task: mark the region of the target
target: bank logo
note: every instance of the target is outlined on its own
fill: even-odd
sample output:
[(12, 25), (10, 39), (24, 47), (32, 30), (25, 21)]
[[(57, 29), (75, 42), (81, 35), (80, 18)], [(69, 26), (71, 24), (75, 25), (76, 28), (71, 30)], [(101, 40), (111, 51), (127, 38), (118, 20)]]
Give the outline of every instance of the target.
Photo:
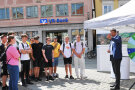
[(40, 24), (48, 24), (48, 23), (47, 19), (40, 19)]
[(68, 19), (66, 18), (62, 19), (56, 18), (58, 19), (40, 19), (40, 24), (48, 24), (61, 23), (67, 23), (68, 21)]

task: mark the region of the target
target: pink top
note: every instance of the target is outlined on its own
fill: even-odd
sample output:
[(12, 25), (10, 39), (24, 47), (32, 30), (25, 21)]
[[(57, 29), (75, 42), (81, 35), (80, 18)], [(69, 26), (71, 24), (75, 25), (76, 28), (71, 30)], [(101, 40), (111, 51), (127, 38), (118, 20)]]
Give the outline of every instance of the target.
[[(8, 62), (8, 64), (10, 64), (10, 65), (19, 65), (19, 60), (18, 60), (20, 56), (20, 54), (19, 54), (18, 50), (14, 46), (10, 46), (7, 50), (6, 55), (7, 56), (7, 62)], [(10, 61), (9, 60), (10, 60)], [(9, 62), (8, 61), (9, 61)]]

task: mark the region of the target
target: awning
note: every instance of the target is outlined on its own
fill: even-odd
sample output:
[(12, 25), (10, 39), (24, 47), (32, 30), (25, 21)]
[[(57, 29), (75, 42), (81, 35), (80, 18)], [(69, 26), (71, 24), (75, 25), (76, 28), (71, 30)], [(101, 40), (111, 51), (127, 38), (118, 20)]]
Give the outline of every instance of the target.
[(107, 27), (122, 26), (124, 25), (135, 24), (135, 0), (132, 0), (130, 1), (126, 4), (119, 8), (111, 12), (106, 14), (90, 20), (84, 21), (84, 29), (93, 29)]

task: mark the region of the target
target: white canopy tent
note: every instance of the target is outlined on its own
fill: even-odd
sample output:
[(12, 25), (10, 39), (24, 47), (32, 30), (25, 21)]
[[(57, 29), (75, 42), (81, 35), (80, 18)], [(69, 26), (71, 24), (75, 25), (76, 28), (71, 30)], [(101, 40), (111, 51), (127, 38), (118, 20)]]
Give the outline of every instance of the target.
[[(129, 2), (117, 9), (111, 12), (96, 18), (90, 20), (84, 21), (84, 29), (88, 29), (91, 30), (95, 29), (102, 30), (107, 30), (108, 28), (108, 30), (113, 27), (115, 27), (118, 31), (127, 32), (125, 31), (131, 32), (135, 32), (135, 0), (130, 0)], [(107, 45), (97, 45), (97, 70), (100, 71), (110, 71), (111, 69), (111, 65), (109, 60), (110, 56), (111, 55), (106, 52), (107, 51), (109, 46)], [(122, 60), (122, 70), (133, 72), (135, 72), (135, 62), (130, 61), (128, 56), (127, 49), (127, 45), (125, 46), (124, 44), (123, 49), (123, 54), (124, 58), (123, 59), (125, 60)], [(126, 75), (125, 72), (121, 71), (123, 72), (122, 75)], [(128, 66), (125, 66), (126, 65)]]
[(135, 0), (132, 0), (130, 1), (126, 4), (119, 8), (111, 12), (96, 18), (90, 20), (84, 21), (84, 29), (94, 29), (106, 27), (122, 26), (124, 25), (135, 24)]

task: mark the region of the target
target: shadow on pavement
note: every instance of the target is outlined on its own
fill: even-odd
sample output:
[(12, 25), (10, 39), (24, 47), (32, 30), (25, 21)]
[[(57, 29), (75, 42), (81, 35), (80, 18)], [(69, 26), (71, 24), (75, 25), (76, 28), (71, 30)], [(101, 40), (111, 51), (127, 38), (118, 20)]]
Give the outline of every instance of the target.
[[(98, 82), (94, 80), (89, 80), (89, 79), (81, 80), (81, 79), (76, 80), (74, 79), (74, 80), (70, 80), (70, 79), (62, 79), (62, 78), (57, 79), (55, 81), (52, 82), (50, 81), (49, 82), (44, 81), (44, 82), (42, 81), (42, 82), (40, 82), (40, 85), (38, 85), (38, 83), (36, 83), (34, 84), (35, 89), (32, 89), (32, 90), (42, 90), (40, 89), (41, 86), (47, 86), (48, 89), (54, 88), (53, 87), (61, 86), (60, 87), (67, 87), (66, 85), (68, 84), (70, 85), (76, 83), (76, 84), (82, 84), (84, 86), (90, 84), (90, 83), (93, 83), (93, 84), (99, 85), (101, 82)], [(33, 85), (31, 85), (31, 88)], [(28, 89), (25, 89), (28, 90)], [(65, 84), (67, 84), (65, 85)], [(29, 89), (30, 90), (30, 89)]]

